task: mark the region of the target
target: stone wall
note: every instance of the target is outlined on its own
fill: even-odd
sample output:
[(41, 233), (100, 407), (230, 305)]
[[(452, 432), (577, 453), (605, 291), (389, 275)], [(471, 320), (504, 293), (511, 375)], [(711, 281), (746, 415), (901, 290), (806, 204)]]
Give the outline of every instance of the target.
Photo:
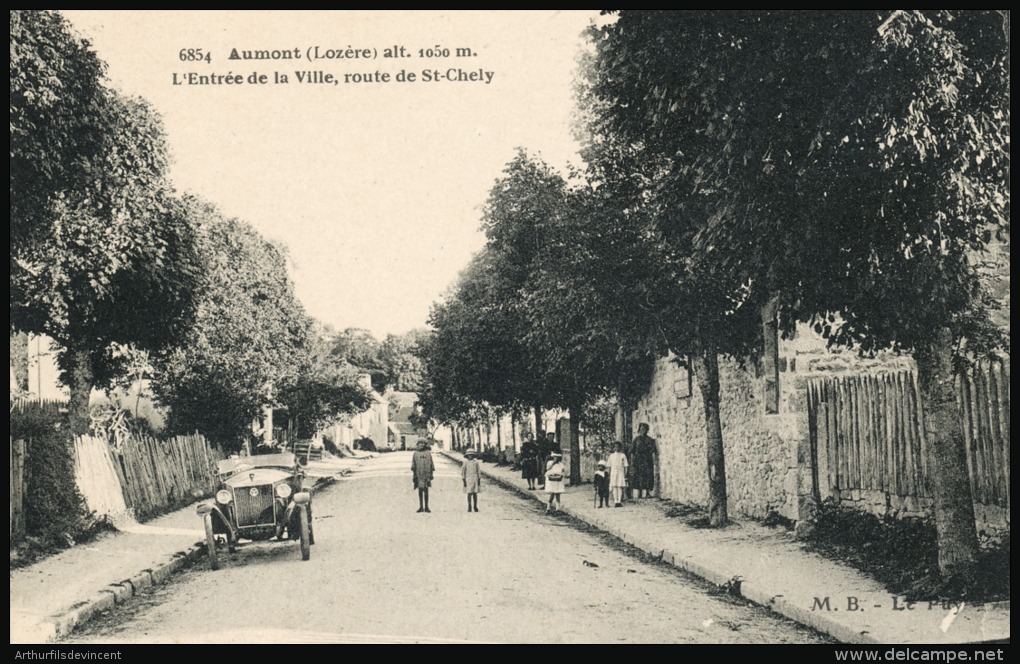
[[(879, 517), (906, 518), (920, 517), (934, 519), (934, 501), (930, 498), (892, 495), (883, 491), (850, 489), (838, 492), (838, 498), (841, 506), (865, 512), (869, 512)], [(1010, 532), (1010, 510), (1008, 506), (990, 505), (975, 501), (974, 506), (976, 527), (980, 538), (984, 541), (997, 541)]]
[[(734, 360), (722, 358), (720, 362), (720, 410), (726, 459), (728, 504), (731, 513), (764, 518), (771, 510), (786, 515), (790, 512), (787, 487), (790, 473), (797, 471), (788, 445), (778, 433), (767, 427), (763, 413), (761, 381), (755, 378), (753, 367), (742, 367)], [(688, 387), (687, 372), (669, 357), (657, 361), (649, 392), (639, 402), (632, 419), (634, 427), (643, 422), (650, 424), (650, 436), (657, 439), (660, 451), (659, 492), (660, 497), (696, 504), (705, 504), (707, 493), (707, 467), (705, 445), (705, 427), (701, 395), (695, 383)]]
[[(913, 366), (910, 358), (890, 355), (863, 359), (854, 351), (827, 350), (825, 341), (804, 325), (792, 339), (778, 341), (778, 412), (766, 414), (764, 363), (720, 358), (720, 410), (726, 459), (728, 504), (731, 515), (763, 518), (774, 513), (797, 522), (813, 515), (810, 448), (806, 407), (806, 385), (811, 378), (848, 372), (855, 373)], [(707, 494), (707, 469), (702, 399), (696, 383), (688, 379), (687, 372), (670, 357), (658, 360), (649, 392), (640, 400), (631, 420), (635, 430), (640, 422), (647, 422), (660, 447), (660, 497), (704, 506)]]
[[(821, 377), (917, 369), (911, 357), (884, 353), (874, 358), (861, 358), (855, 350), (828, 349), (824, 340), (804, 325), (792, 339), (778, 341), (778, 413), (766, 413), (765, 363), (720, 358), (720, 414), (722, 423), (727, 477), (728, 506), (731, 515), (762, 518), (774, 513), (799, 523), (814, 515), (814, 504), (806, 393), (809, 380)], [(644, 421), (650, 425), (650, 435), (658, 441), (660, 452), (659, 497), (705, 506), (707, 497), (707, 469), (702, 399), (696, 383), (688, 379), (687, 372), (670, 357), (658, 360), (648, 393), (640, 400), (631, 420), (634, 430)], [(852, 489), (840, 492), (838, 497), (843, 505), (885, 517), (932, 516), (931, 499)], [(993, 539), (1009, 531), (1009, 507), (975, 503), (978, 530)], [(821, 487), (822, 496), (833, 493), (828, 487)]]

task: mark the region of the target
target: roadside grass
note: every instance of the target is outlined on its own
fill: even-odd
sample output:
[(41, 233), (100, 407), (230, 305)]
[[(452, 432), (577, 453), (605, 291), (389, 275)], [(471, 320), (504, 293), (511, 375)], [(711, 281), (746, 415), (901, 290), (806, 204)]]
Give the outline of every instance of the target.
[[(976, 604), (1010, 600), (1010, 538), (1008, 533), (996, 538), (985, 538), (972, 577), (949, 584), (944, 581), (938, 571), (937, 534), (931, 519), (879, 517), (827, 501), (819, 506), (812, 528), (802, 543), (805, 548), (828, 559), (847, 564), (883, 584), (891, 594), (905, 596), (908, 601), (965, 601)], [(665, 515), (693, 528), (708, 528), (707, 512), (701, 506), (662, 500)], [(752, 520), (770, 528), (793, 532), (794, 522), (771, 511), (766, 518)]]
[(948, 583), (939, 574), (937, 536), (934, 521), (926, 518), (885, 518), (840, 506), (832, 500), (820, 504), (814, 523), (814, 529), (805, 541), (808, 548), (832, 559), (842, 561), (866, 573), (885, 585), (891, 593), (904, 596), (911, 601), (947, 600), (980, 603), (1008, 600), (1010, 596), (1010, 578), (1009, 567), (1010, 539), (1008, 533), (995, 540), (987, 539), (980, 551), (972, 577)]
[(93, 520), (89, 525), (78, 531), (72, 536), (66, 533), (61, 537), (54, 537), (40, 538), (32, 536), (27, 536), (10, 547), (10, 570), (24, 568), (76, 545), (85, 544), (95, 541), (109, 533), (116, 532), (114, 525), (107, 518)]

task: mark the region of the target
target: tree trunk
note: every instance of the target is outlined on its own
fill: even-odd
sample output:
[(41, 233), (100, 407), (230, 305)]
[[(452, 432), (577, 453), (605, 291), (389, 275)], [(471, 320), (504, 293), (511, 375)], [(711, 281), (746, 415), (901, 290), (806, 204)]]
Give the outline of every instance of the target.
[(89, 405), (91, 392), (93, 385), (93, 373), (90, 355), (87, 350), (75, 350), (69, 349), (65, 351), (70, 355), (71, 369), (67, 374), (69, 385), (69, 422), (72, 434), (78, 436), (88, 434), (90, 427), (90, 420)]
[(496, 418), (496, 431), (497, 449), (498, 453), (503, 451), (503, 447), (501, 431), (501, 425), (500, 418)]
[(693, 355), (694, 372), (702, 397), (705, 417), (706, 433), (706, 446), (709, 487), (708, 503), (709, 523), (712, 527), (721, 527), (727, 524), (728, 517), (724, 450), (719, 407), (720, 401), (720, 392), (718, 356), (714, 348), (701, 350)]
[(12, 332), (10, 335), (10, 362), (16, 387), (23, 392), (28, 392), (29, 388), (29, 350), (28, 346), (29, 342), (28, 335), (23, 332)]
[(575, 486), (581, 484), (581, 456), (579, 426), (582, 414), (582, 407), (577, 405), (569, 407), (570, 457), (570, 483)]
[(540, 436), (545, 434), (544, 433), (542, 418), (542, 408), (538, 405), (534, 405), (535, 429), (535, 436), (536, 442)]
[(517, 440), (517, 415), (515, 411), (511, 415), (511, 447), (515, 453), (518, 449)]
[(621, 420), (620, 425), (621, 430), (620, 441), (622, 443), (624, 450), (629, 450), (632, 442), (633, 434), (632, 420), (633, 414), (633, 408), (631, 399), (625, 388), (625, 383), (621, 380), (618, 385), (618, 396)]
[(949, 328), (942, 328), (933, 337), (930, 343), (916, 351), (924, 430), (931, 461), (938, 548), (938, 562), (941, 575), (945, 581), (964, 580), (971, 576), (978, 551), (978, 544), (972, 492), (968, 471), (965, 439), (956, 400), (955, 377), (952, 364), (953, 336)]

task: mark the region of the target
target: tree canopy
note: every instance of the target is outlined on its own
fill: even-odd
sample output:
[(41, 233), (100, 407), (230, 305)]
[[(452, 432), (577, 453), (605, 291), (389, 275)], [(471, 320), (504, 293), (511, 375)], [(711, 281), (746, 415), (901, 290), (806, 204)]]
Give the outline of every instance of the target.
[(755, 12), (620, 12), (615, 21), (590, 32), (594, 53), (585, 72), (581, 98), (592, 180), (626, 203), (620, 222), (641, 225), (660, 248), (659, 263), (668, 279), (658, 308), (680, 324), (666, 330), (674, 350), (704, 348), (706, 340), (732, 355), (756, 349), (755, 316), (758, 312), (778, 313), (788, 331), (796, 320), (809, 321), (834, 344), (859, 347), (864, 353), (886, 348), (915, 351), (926, 408), (926, 428), (935, 453), (940, 556), (944, 573), (973, 554), (973, 519), (959, 424), (946, 368), (955, 349), (984, 350), (1009, 343), (989, 325), (988, 312), (994, 301), (986, 294), (972, 259), (993, 237), (1008, 234), (1009, 173), (1008, 13), (991, 11)]
[(154, 387), (159, 398), (171, 408), (170, 428), (196, 429), (219, 440), (238, 441), (265, 404), (273, 403), (276, 389), (297, 379), (300, 361), (310, 346), (310, 320), (294, 295), (283, 248), (265, 240), (247, 224), (239, 220), (223, 218), (212, 206), (193, 198), (187, 201), (189, 213), (201, 230), (200, 248), (204, 277), (195, 325), (182, 343), (159, 355), (155, 362), (158, 372)]
[(193, 319), (198, 278), (195, 230), (165, 180), (168, 156), (161, 119), (143, 100), (129, 98), (107, 89), (103, 83), (103, 66), (87, 43), (73, 35), (60, 15), (46, 11), (11, 12), (11, 329), (49, 335), (59, 343), (58, 362), (63, 380), (71, 389), (72, 428), (81, 433), (87, 426), (87, 405), (92, 386), (107, 387), (124, 367), (120, 344), (151, 351), (178, 341)]
[(23, 246), (45, 241), (49, 236), (54, 217), (51, 208), (60, 194), (86, 188), (95, 160), (100, 155), (104, 131), (99, 116), (106, 92), (103, 86), (105, 67), (86, 41), (76, 36), (60, 14), (54, 11), (10, 10), (10, 162), (12, 277), (17, 269), (15, 257)]

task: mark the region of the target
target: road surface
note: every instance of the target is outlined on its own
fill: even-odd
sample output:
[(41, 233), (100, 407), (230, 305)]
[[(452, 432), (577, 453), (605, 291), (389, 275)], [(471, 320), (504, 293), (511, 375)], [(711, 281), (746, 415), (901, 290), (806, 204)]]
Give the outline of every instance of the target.
[(720, 593), (717, 589), (663, 564), (648, 560), (626, 545), (566, 517), (545, 516), (541, 505), (483, 481), (478, 513), (468, 513), (457, 464), (435, 454), (437, 476), (431, 494), (431, 514), (419, 513), (410, 473), (410, 452), (393, 452), (368, 461), (347, 478), (315, 494), (315, 543), (310, 561), (302, 562), (296, 542), (242, 544), (235, 555), (223, 554), (223, 569), (212, 572), (205, 559), (63, 640), (67, 643), (377, 642), (634, 643), (826, 642), (826, 638), (765, 610)]

